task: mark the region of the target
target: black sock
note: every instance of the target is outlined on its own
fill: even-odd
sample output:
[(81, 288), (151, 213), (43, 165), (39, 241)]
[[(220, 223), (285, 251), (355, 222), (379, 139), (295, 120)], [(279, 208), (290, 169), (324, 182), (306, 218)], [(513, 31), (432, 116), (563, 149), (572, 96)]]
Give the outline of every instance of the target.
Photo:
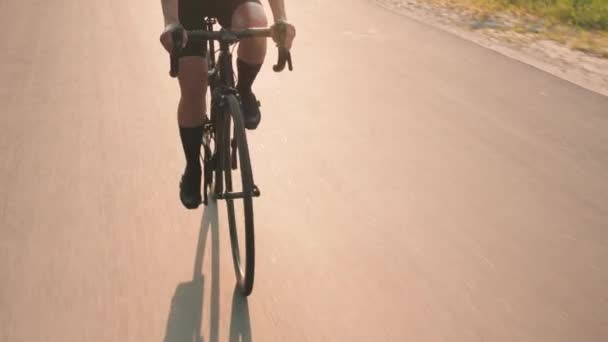
[(256, 65), (249, 64), (237, 58), (238, 82), (237, 89), (242, 92), (251, 92), (251, 88), (254, 81), (261, 68), (262, 64), (254, 64)]
[(179, 128), (181, 140), (183, 148), (187, 163), (187, 169), (194, 171), (201, 171), (200, 158), (200, 149), (202, 142), (203, 130), (203, 126), (189, 128), (183, 127)]

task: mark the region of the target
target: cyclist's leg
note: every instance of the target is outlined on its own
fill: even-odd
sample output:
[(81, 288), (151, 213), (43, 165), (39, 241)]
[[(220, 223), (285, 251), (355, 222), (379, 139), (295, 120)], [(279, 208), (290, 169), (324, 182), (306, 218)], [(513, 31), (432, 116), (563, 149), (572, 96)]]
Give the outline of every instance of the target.
[[(268, 24), (264, 9), (259, 1), (254, 1), (250, 0), (242, 3), (236, 8), (232, 14), (231, 22), (232, 28), (236, 30), (241, 29), (260, 27), (266, 27)], [(263, 63), (266, 53), (266, 38), (252, 38), (250, 39), (245, 39), (240, 42), (238, 52), (238, 58), (245, 63), (252, 65), (259, 65)]]
[[(252, 85), (264, 61), (266, 53), (266, 38), (251, 38), (242, 40), (239, 44), (237, 62), (238, 80), (237, 87), (241, 95), (246, 127), (250, 129), (256, 128), (260, 121), (261, 117), (257, 100), (252, 91)], [(225, 26), (229, 26), (234, 30), (259, 27), (266, 27), (268, 24), (264, 9), (258, 0), (232, 0), (227, 2), (223, 11), (224, 15), (220, 17), (220, 23)]]
[(202, 56), (182, 56), (179, 61), (179, 72), (178, 77), (180, 89), (180, 99), (178, 107), (178, 123), (180, 127), (201, 127), (205, 120), (206, 104), (207, 70), (207, 62)]
[[(179, 61), (179, 72), (178, 77), (181, 95), (178, 110), (178, 122), (181, 127), (200, 127), (204, 121), (205, 105), (205, 99), (207, 83), (207, 64), (205, 59), (206, 53), (206, 46), (203, 44), (188, 44), (182, 52), (182, 56)], [(201, 5), (202, 1), (192, 0), (179, 0), (179, 19), (183, 26), (188, 30), (194, 30), (203, 29), (204, 25), (204, 9)]]
[[(207, 64), (205, 58), (206, 53), (204, 45), (188, 45), (184, 50), (179, 61), (179, 72), (178, 77), (180, 89), (180, 98), (178, 108), (178, 123), (181, 141), (186, 161), (186, 167), (180, 185), (180, 198), (184, 206), (190, 209), (197, 208), (201, 201), (201, 179), (200, 150), (203, 132), (203, 124), (205, 120), (205, 100), (207, 85)], [(187, 30), (203, 29), (203, 12), (199, 1), (181, 0), (179, 4), (180, 21)]]

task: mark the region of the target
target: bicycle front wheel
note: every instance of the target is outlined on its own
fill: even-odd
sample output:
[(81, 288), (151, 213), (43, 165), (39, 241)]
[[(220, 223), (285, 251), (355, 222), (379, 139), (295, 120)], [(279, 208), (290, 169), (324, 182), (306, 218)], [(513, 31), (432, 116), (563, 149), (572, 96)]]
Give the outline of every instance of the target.
[(223, 169), (225, 185), (225, 197), (227, 208), (230, 237), (234, 265), (238, 286), (243, 294), (247, 296), (252, 292), (254, 278), (255, 258), (254, 223), (252, 198), (255, 190), (245, 129), (240, 105), (236, 96), (228, 95), (225, 99), (225, 110), (223, 130)]

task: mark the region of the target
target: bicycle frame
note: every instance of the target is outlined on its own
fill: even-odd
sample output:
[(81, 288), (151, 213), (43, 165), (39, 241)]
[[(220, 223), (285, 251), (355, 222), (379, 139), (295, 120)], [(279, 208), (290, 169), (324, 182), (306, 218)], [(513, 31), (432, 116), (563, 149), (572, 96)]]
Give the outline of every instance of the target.
[[(234, 82), (232, 62), (232, 54), (229, 47), (234, 43), (221, 40), (219, 49), (220, 55), (216, 61), (216, 55), (215, 40), (208, 40), (208, 56), (209, 78), (208, 76), (209, 87), (213, 90), (223, 86), (223, 87), (234, 88)], [(206, 31), (213, 32), (213, 26), (216, 22), (216, 18), (206, 18), (205, 21)]]
[[(232, 55), (230, 48), (233, 42), (223, 41), (219, 41), (219, 56), (216, 60), (216, 48), (214, 40), (209, 40), (208, 43), (208, 84), (211, 94), (211, 104), (210, 108), (211, 120), (210, 124), (217, 138), (216, 141), (223, 141), (223, 134), (229, 134), (228, 127), (224, 126), (226, 121), (223, 115), (226, 115), (225, 107), (225, 96), (230, 95), (234, 95), (238, 97), (238, 92), (235, 88), (235, 83), (232, 64)], [(235, 167), (236, 159), (236, 153), (229, 153), (230, 149), (236, 146), (222, 146), (221, 143), (216, 146), (216, 161), (221, 169), (228, 167)], [(221, 199), (225, 197), (223, 193), (223, 181), (222, 177), (216, 177), (216, 182), (214, 191), (217, 197)], [(213, 25), (217, 23), (215, 18), (205, 18), (205, 25), (206, 31), (213, 32)], [(226, 159), (224, 153), (228, 153), (234, 156), (232, 161)]]

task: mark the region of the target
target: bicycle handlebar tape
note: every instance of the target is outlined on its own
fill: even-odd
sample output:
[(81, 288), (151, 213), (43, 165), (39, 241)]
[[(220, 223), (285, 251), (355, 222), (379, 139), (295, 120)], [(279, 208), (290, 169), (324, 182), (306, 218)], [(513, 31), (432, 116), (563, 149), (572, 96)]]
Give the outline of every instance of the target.
[(172, 33), (173, 50), (170, 56), (170, 76), (174, 78), (178, 76), (179, 70), (179, 57), (181, 53), (183, 41), (183, 28), (176, 28)]
[(279, 47), (278, 56), (278, 60), (277, 64), (273, 66), (273, 70), (276, 72), (280, 72), (284, 70), (286, 64), (287, 64), (290, 71), (294, 70), (293, 69), (290, 51), (288, 49), (281, 47)]

